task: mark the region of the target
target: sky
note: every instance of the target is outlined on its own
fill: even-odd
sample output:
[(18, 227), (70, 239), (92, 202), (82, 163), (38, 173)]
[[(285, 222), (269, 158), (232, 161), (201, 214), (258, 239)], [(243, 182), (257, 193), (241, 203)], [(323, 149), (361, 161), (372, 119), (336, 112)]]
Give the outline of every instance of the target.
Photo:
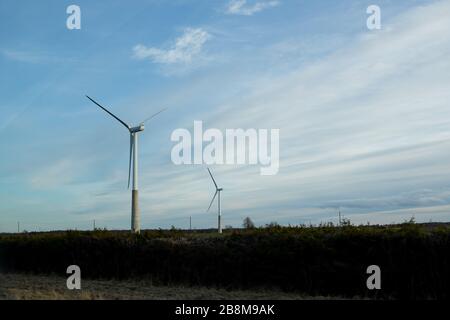
[[(193, 228), (215, 228), (217, 219), (216, 211), (205, 212), (215, 191), (204, 165), (175, 165), (171, 159), (171, 133), (180, 128), (192, 131), (195, 121), (203, 121), (204, 128), (231, 129), (280, 129), (280, 166), (277, 175), (260, 175), (260, 165), (212, 165), (211, 169), (223, 190), (222, 197), (223, 225), (238, 227), (247, 215), (258, 225), (275, 222), (291, 225), (338, 221), (338, 212), (355, 224), (401, 223), (414, 217), (417, 222), (450, 221), (450, 18), (450, 1), (376, 0), (322, 1), (266, 0), (173, 0), (99, 1), (61, 0), (23, 1), (1, 0), (0, 10), (0, 232), (15, 232), (19, 220), (21, 229), (32, 231), (63, 229), (90, 229), (95, 218), (97, 227), (112, 229), (129, 229), (131, 193), (127, 188), (129, 136), (125, 128), (85, 98), (90, 95), (128, 123), (136, 124), (164, 106), (169, 109), (149, 122), (139, 139), (141, 228), (188, 228), (191, 215)], [(366, 23), (368, 6), (374, 4), (381, 8), (381, 30), (368, 30)], [(66, 25), (68, 6), (74, 4), (81, 8), (81, 30), (69, 30)]]

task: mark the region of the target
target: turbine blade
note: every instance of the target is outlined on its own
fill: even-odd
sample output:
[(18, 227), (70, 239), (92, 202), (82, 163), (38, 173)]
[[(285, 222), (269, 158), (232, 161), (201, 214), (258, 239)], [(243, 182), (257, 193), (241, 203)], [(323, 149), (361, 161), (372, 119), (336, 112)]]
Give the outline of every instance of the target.
[(109, 114), (117, 120), (122, 124), (129, 130), (130, 130), (130, 126), (123, 121), (112, 113), (98, 103), (94, 100), (93, 99), (86, 95), (87, 98), (92, 102)]
[(159, 114), (168, 109), (169, 108), (164, 108), (162, 109), (156, 113), (147, 118), (144, 121), (140, 122), (143, 124), (155, 117)]
[(213, 182), (216, 188), (217, 191), (218, 187), (216, 181), (215, 181), (211, 172), (209, 168), (207, 168), (208, 171), (210, 176), (211, 176)]
[(213, 197), (209, 206), (207, 210), (207, 213), (209, 211), (218, 193), (217, 189)]
[(134, 135), (130, 134), (130, 149), (129, 164), (129, 168), (128, 185), (128, 189), (130, 188), (131, 174), (132, 157), (134, 150), (133, 136)]

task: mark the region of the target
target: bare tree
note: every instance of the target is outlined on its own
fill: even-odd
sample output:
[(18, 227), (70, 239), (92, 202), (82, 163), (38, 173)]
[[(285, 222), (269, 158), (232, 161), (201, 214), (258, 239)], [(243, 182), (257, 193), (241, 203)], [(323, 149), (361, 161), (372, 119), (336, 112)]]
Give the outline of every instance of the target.
[(253, 222), (250, 217), (246, 217), (243, 221), (243, 226), (244, 228), (249, 229), (255, 228), (255, 226)]

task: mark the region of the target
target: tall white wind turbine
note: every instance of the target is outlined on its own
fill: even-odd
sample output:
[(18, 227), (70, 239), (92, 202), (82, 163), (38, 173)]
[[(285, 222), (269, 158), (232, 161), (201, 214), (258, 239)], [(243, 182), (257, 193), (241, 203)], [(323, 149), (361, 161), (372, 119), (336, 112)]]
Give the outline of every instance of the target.
[(131, 222), (131, 231), (138, 234), (140, 233), (140, 214), (138, 196), (138, 134), (145, 129), (144, 123), (155, 117), (157, 115), (167, 109), (165, 108), (154, 114), (143, 121), (136, 127), (132, 127), (123, 121), (98, 103), (88, 96), (86, 95), (87, 98), (110, 115), (118, 121), (127, 128), (130, 134), (130, 146), (129, 167), (128, 184), (128, 188), (130, 187), (131, 175), (131, 171), (133, 171), (132, 187)]
[(209, 211), (216, 197), (217, 195), (218, 197), (218, 233), (220, 234), (222, 233), (221, 216), (221, 192), (224, 190), (221, 188), (219, 188), (209, 168), (207, 168), (207, 169), (212, 180), (215, 186), (216, 190), (215, 194), (214, 195), (208, 208), (207, 212)]

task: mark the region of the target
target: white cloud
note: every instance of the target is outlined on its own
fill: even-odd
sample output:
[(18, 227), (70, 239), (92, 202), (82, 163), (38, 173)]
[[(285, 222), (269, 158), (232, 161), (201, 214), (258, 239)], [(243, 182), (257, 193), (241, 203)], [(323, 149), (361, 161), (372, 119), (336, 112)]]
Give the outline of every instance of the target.
[(246, 0), (231, 0), (227, 7), (227, 13), (230, 14), (250, 16), (265, 9), (277, 6), (280, 4), (280, 1), (275, 0), (269, 1), (258, 1), (252, 4), (248, 4)]
[(166, 64), (183, 63), (188, 63), (192, 62), (193, 58), (201, 53), (204, 45), (211, 37), (209, 33), (200, 28), (186, 28), (183, 35), (176, 39), (175, 42), (171, 48), (166, 50), (152, 47), (147, 47), (141, 44), (136, 45), (133, 49), (134, 57), (138, 59), (149, 59), (156, 63)]

